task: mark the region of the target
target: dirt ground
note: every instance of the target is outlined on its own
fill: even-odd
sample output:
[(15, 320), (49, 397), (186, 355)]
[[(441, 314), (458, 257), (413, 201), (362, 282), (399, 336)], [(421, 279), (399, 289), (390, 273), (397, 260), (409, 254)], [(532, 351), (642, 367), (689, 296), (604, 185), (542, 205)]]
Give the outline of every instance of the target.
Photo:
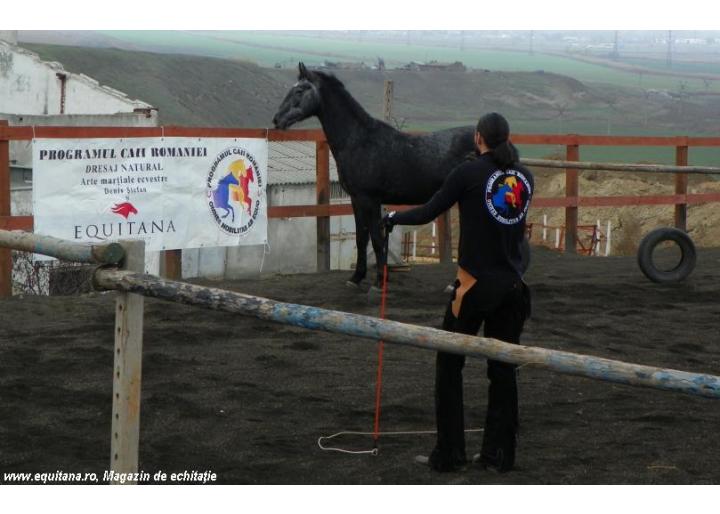
[[(372, 431), (376, 345), (371, 341), (299, 329), (243, 317), (146, 299), (141, 422), (140, 469), (147, 472), (213, 471), (224, 484), (577, 484), (720, 483), (720, 403), (676, 393), (611, 384), (525, 367), (520, 370), (521, 431), (516, 470), (503, 476), (473, 467), (462, 473), (437, 474), (413, 462), (413, 457), (431, 450), (433, 434), (386, 435), (380, 438), (379, 456), (351, 455), (319, 450), (317, 438), (343, 431)], [(0, 481), (7, 472), (96, 472), (101, 478), (109, 463), (114, 293), (74, 297), (18, 297), (0, 302)], [(654, 285), (641, 274), (633, 257), (574, 257), (536, 248), (526, 277), (534, 293), (534, 315), (527, 325), (522, 343), (646, 364), (720, 375), (719, 321), (720, 317), (720, 249), (700, 249), (696, 270), (684, 284)], [(434, 353), (408, 347), (386, 346), (382, 425), (383, 431), (421, 431), (434, 429), (433, 395)], [(280, 300), (376, 316), (378, 308), (344, 285), (347, 271), (318, 274), (273, 276), (214, 285)], [(425, 265), (392, 274), (387, 318), (438, 328), (447, 296), (443, 290), (454, 274), (451, 266)], [(481, 428), (486, 405), (485, 361), (469, 360), (465, 370), (467, 428)], [(347, 448), (370, 449), (370, 436), (347, 436), (331, 442)], [(481, 433), (468, 433), (468, 452), (478, 451)]]

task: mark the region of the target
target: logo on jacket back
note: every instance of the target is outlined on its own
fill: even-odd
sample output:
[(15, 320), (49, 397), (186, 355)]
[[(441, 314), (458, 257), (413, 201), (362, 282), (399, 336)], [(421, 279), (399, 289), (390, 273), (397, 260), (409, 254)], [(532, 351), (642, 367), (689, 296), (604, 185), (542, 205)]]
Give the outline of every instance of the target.
[(517, 224), (525, 218), (532, 193), (532, 189), (528, 180), (521, 172), (512, 169), (505, 171), (495, 171), (490, 177), (486, 185), (486, 205), (490, 214), (497, 221), (506, 225)]

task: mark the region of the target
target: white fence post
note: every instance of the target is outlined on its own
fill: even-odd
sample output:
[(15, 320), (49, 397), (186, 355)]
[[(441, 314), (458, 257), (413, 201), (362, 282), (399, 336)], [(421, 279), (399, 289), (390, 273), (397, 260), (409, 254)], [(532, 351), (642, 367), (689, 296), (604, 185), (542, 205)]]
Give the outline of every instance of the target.
[[(112, 428), (111, 433), (111, 456), (110, 469), (114, 477), (117, 473), (136, 473), (138, 468), (142, 357), (144, 297), (137, 294), (118, 292), (116, 302), (115, 345), (114, 350)], [(122, 269), (143, 273), (145, 264), (145, 242), (140, 240), (121, 242), (126, 252), (126, 258)], [(110, 483), (121, 483), (112, 479)]]
[(431, 255), (435, 255), (436, 249), (436, 241), (435, 243), (436, 235), (436, 223), (434, 220), (432, 223), (432, 240)]
[(608, 220), (607, 229), (606, 239), (605, 256), (609, 256), (611, 249), (611, 222), (612, 221)]

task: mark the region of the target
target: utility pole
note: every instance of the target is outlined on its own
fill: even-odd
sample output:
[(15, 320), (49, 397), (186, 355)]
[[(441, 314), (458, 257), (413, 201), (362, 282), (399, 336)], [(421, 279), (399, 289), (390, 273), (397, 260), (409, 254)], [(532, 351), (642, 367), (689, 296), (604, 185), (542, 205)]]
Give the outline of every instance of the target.
[(615, 30), (617, 31), (614, 31), (614, 48), (612, 56), (614, 60), (620, 59), (619, 58), (619, 48), (618, 39), (619, 31)]
[(383, 118), (386, 122), (390, 123), (392, 118), (392, 108), (394, 92), (394, 84), (392, 80), (384, 80), (384, 91), (383, 114)]
[(529, 40), (529, 54), (532, 55), (534, 54), (533, 44), (534, 40), (534, 31), (532, 30), (530, 31)]

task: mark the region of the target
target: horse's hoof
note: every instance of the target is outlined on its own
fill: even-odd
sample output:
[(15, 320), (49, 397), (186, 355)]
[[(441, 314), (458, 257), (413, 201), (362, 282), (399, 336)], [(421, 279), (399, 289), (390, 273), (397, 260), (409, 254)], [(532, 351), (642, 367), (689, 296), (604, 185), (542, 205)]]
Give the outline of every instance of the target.
[(348, 288), (357, 289), (359, 289), (359, 284), (351, 280), (347, 280), (345, 284)]
[(367, 297), (368, 303), (375, 305), (379, 304), (381, 300), (382, 296), (382, 289), (375, 286), (371, 286), (367, 293)]

